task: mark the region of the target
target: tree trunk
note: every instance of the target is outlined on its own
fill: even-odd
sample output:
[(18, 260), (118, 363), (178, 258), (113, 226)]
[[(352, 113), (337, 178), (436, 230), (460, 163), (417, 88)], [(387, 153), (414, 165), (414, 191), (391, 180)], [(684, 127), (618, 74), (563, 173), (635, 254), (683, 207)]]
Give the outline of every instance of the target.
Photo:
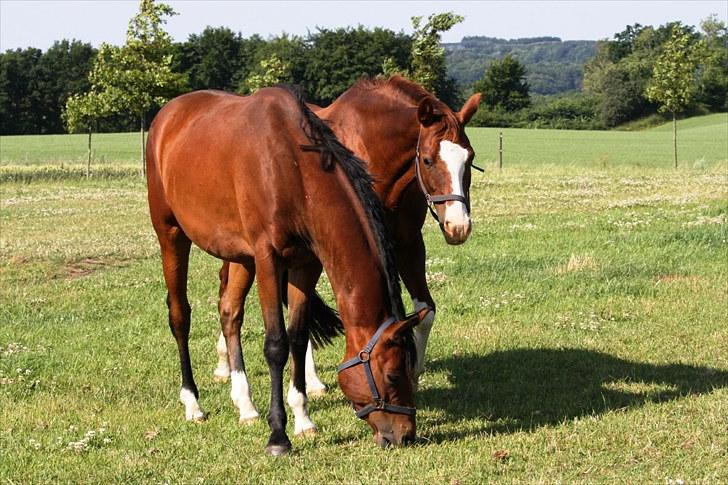
[(87, 153), (88, 157), (86, 171), (86, 177), (89, 178), (90, 176), (90, 170), (92, 154), (92, 131), (90, 126), (89, 125), (88, 134), (88, 144)]
[(140, 116), (140, 129), (141, 151), (141, 157), (142, 173), (145, 177), (146, 175), (145, 150), (144, 129), (144, 116), (142, 113)]
[(676, 114), (677, 113), (673, 112), (673, 147), (674, 163), (674, 167), (676, 170), (678, 166), (677, 153), (677, 137), (676, 118)]

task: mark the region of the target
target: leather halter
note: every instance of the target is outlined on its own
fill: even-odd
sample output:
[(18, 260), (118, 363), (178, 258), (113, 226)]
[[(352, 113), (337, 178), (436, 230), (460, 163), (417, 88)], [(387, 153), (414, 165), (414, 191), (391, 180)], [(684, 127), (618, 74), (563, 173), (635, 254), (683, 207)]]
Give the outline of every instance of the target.
[[(421, 191), (425, 197), (429, 210), (434, 219), (440, 224), (440, 221), (435, 210), (433, 209), (433, 205), (450, 201), (458, 201), (463, 203), (470, 210), (470, 205), (468, 199), (461, 195), (456, 194), (434, 195), (430, 194), (424, 184), (421, 173), (420, 164), (420, 154), (419, 149), (422, 129), (420, 127), (416, 148), (416, 155), (414, 159), (416, 178)], [(471, 164), (471, 167), (481, 171), (483, 170)]]
[(382, 323), (364, 348), (354, 357), (337, 366), (337, 372), (359, 365), (363, 366), (365, 375), (372, 395), (372, 403), (368, 404), (355, 412), (358, 418), (365, 419), (372, 411), (383, 411), (392, 413), (409, 415), (414, 416), (416, 413), (416, 408), (396, 405), (388, 403), (381, 397), (378, 391), (371, 368), (370, 361), (371, 352), (378, 341), (386, 329), (396, 321), (395, 317), (390, 317)]

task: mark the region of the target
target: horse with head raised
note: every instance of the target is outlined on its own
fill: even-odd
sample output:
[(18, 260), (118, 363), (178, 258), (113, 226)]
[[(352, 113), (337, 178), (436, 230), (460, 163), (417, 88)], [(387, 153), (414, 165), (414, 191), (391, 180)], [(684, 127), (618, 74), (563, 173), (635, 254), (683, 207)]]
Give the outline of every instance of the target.
[[(384, 204), (387, 224), (394, 241), (399, 272), (412, 299), (416, 310), (431, 311), (415, 329), (417, 356), (415, 379), (424, 371), (425, 350), (435, 315), (435, 303), (428, 289), (425, 272), (426, 253), (421, 231), (429, 207), (449, 244), (462, 244), (471, 232), (469, 191), (474, 153), (464, 129), (480, 104), (480, 93), (469, 98), (460, 111), (456, 112), (418, 85), (399, 76), (387, 80), (361, 80), (325, 108), (313, 106), (319, 117), (325, 120), (339, 139), (360, 158), (367, 161), (367, 167), (374, 178), (376, 194)], [(220, 272), (222, 301), (229, 301), (244, 283), (229, 276), (226, 262)], [(223, 381), (230, 373), (226, 343), (222, 336), (217, 345), (219, 360), (214, 376)], [(309, 344), (306, 360), (306, 378), (309, 391), (318, 392), (326, 389), (316, 374)], [(319, 317), (331, 319), (317, 295), (311, 295), (310, 304)], [(235, 310), (239, 317), (234, 325), (240, 326), (243, 315)], [(249, 398), (246, 405), (257, 416)]]
[[(159, 112), (150, 128), (147, 150), (148, 198), (152, 223), (160, 243), (164, 277), (168, 292), (169, 324), (178, 346), (182, 377), (180, 396), (188, 420), (204, 420), (190, 361), (188, 345), (191, 312), (186, 289), (189, 254), (192, 242), (208, 253), (235, 264), (230, 270), (230, 296), (221, 303), (223, 332), (233, 369), (231, 395), (244, 420), (249, 392), (245, 378), (237, 319), (241, 319), (244, 301), (255, 274), (265, 329), (264, 352), (271, 376), (270, 436), (266, 450), (274, 455), (286, 452), (291, 446), (285, 430), (287, 418), (283, 403), (283, 370), (290, 349), (292, 356), (292, 378), (287, 399), (294, 409), (296, 432), (305, 433), (315, 429), (307, 414), (304, 363), (308, 333), (304, 311), (323, 267), (329, 276), (346, 333), (346, 356), (349, 365), (339, 376), (342, 390), (372, 427), (379, 445), (411, 441), (415, 435), (414, 393), (410, 380), (415, 349), (411, 332), (419, 317), (405, 318), (391, 246), (386, 238), (381, 204), (371, 187), (371, 179), (361, 163), (338, 141), (328, 127), (307, 108), (301, 97), (281, 88), (267, 88), (247, 98), (215, 91), (194, 92), (174, 99)], [(289, 326), (286, 332), (281, 306), (280, 277), (285, 270), (288, 275)]]

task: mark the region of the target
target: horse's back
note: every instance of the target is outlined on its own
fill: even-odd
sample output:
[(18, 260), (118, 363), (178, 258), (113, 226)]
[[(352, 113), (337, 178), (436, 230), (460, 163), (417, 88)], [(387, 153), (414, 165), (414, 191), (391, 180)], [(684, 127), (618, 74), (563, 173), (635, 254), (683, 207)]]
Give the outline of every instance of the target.
[(294, 99), (282, 89), (269, 89), (252, 96), (244, 97), (218, 91), (198, 91), (181, 96), (171, 101), (159, 112), (150, 129), (147, 157), (149, 201), (153, 219), (173, 219), (196, 244), (212, 254), (234, 260), (240, 252), (250, 254), (255, 235), (276, 208), (263, 203), (271, 192), (281, 192), (273, 184), (298, 184), (296, 178), (281, 168), (281, 161), (295, 158), (300, 143), (304, 141)]

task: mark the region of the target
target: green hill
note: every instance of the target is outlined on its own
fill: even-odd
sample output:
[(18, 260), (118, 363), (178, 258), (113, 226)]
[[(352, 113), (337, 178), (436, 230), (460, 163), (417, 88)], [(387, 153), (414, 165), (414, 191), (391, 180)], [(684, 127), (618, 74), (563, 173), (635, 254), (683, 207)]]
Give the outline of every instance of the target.
[(458, 43), (445, 43), (447, 68), (450, 75), (454, 77), (460, 85), (469, 86), (482, 77), (485, 70), (493, 59), (499, 59), (510, 53), (525, 65), (527, 70), (526, 78), (531, 88), (531, 92), (539, 94), (552, 94), (579, 89), (582, 83), (584, 63), (594, 55), (597, 41), (563, 41), (557, 37), (543, 37), (516, 39), (510, 40), (477, 36), (464, 38)]
[[(678, 132), (686, 130), (709, 130), (715, 132), (716, 137), (724, 139), (728, 138), (728, 113), (717, 113), (709, 115), (693, 117), (682, 120), (678, 120)], [(672, 131), (672, 121), (651, 129), (650, 131), (663, 132)]]

